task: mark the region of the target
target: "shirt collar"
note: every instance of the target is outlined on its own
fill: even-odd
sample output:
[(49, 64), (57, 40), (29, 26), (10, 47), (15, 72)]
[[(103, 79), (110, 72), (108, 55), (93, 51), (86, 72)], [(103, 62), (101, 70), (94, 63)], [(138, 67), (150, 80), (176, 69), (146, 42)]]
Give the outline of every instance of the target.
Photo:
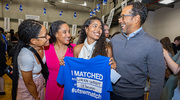
[(137, 34), (140, 33), (138, 32), (142, 29), (142, 25), (139, 29), (132, 33), (131, 32), (127, 38), (127, 35), (124, 33), (123, 32), (124, 35), (127, 39), (128, 40), (133, 37)]

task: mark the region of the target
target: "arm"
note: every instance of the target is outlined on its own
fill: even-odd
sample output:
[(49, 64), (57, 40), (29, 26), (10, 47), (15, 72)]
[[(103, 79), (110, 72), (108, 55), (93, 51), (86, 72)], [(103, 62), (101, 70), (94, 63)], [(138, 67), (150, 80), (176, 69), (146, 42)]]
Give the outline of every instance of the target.
[(109, 62), (110, 60), (109, 65), (111, 65), (111, 68), (116, 69), (116, 62), (115, 62), (113, 57), (111, 56), (113, 56), (112, 49), (110, 46), (107, 46), (107, 56), (110, 57)]
[(163, 56), (163, 52), (161, 44), (159, 42), (155, 42), (155, 43), (150, 44), (149, 53), (147, 57), (147, 64), (148, 70), (148, 74), (150, 81), (150, 89), (149, 93), (148, 100), (159, 100), (160, 98), (163, 87), (164, 82), (165, 70), (166, 64), (165, 66), (165, 61)]
[(84, 43), (82, 44), (77, 45), (74, 47), (73, 54), (75, 58), (78, 58), (80, 52), (82, 47), (83, 47)]
[(179, 68), (178, 64), (175, 63), (171, 58), (168, 53), (164, 48), (163, 50), (164, 56), (167, 63), (169, 67), (173, 72), (175, 74), (177, 74), (180, 70), (180, 66)]
[(25, 85), (30, 93), (36, 100), (40, 100), (40, 96), (39, 98), (38, 96), (37, 88), (33, 80), (32, 73), (32, 71), (30, 71), (26, 72), (21, 70), (22, 75)]

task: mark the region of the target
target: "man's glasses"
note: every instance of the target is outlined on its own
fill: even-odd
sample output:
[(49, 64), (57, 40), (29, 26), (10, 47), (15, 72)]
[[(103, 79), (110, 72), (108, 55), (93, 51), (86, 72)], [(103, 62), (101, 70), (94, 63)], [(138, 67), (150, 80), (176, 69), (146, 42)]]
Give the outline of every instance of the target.
[(122, 17), (122, 20), (124, 20), (124, 17), (127, 16), (135, 16), (133, 15), (125, 15), (123, 14), (119, 16), (118, 19), (119, 21)]

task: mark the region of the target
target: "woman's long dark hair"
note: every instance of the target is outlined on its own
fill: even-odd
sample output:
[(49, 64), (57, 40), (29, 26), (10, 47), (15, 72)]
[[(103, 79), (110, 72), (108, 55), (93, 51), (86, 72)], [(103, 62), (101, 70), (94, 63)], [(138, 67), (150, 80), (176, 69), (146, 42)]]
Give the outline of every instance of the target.
[(42, 24), (41, 26), (40, 22), (30, 19), (26, 20), (24, 20), (20, 25), (18, 28), (18, 32), (19, 40), (16, 46), (15, 52), (13, 60), (13, 79), (12, 94), (12, 100), (16, 100), (17, 93), (18, 79), (19, 79), (18, 64), (17, 60), (20, 50), (27, 44), (29, 44), (31, 39), (37, 37), (39, 34), (42, 27)]
[[(57, 41), (57, 40), (56, 36), (55, 36), (59, 29), (61, 29), (61, 26), (64, 24), (68, 24), (66, 22), (62, 21), (56, 21), (52, 23), (49, 30), (49, 36), (51, 37), (49, 41), (50, 41), (51, 45), (53, 43), (54, 45)], [(70, 48), (70, 51), (73, 52), (73, 47), (69, 44), (71, 43), (67, 44), (68, 48)]]
[(160, 40), (160, 41), (164, 49), (165, 49), (170, 53), (171, 53), (172, 56), (174, 56), (173, 48), (171, 44), (171, 42), (169, 38), (170, 37), (165, 37)]
[(103, 22), (97, 17), (92, 17), (88, 19), (87, 19), (83, 25), (80, 36), (77, 43), (78, 44), (84, 43), (85, 40), (87, 36), (86, 33), (85, 28), (89, 27), (90, 23), (91, 25), (93, 21), (98, 20), (101, 22), (102, 28), (102, 33), (99, 39), (97, 40), (94, 51), (93, 50), (92, 58), (97, 56), (98, 55), (107, 56), (107, 54), (106, 50), (107, 52), (106, 47), (106, 40), (104, 30)]

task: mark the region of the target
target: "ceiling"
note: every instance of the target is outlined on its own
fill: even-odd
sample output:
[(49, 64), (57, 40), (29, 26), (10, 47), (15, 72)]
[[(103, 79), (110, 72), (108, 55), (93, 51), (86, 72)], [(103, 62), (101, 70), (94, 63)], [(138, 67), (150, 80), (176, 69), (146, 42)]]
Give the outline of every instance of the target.
[[(175, 3), (179, 2), (180, 0), (174, 0), (176, 1), (172, 3), (167, 5), (160, 4), (157, 2), (161, 0), (142, 0), (142, 3), (147, 7), (148, 11), (154, 11), (163, 7), (168, 7), (173, 8)], [(111, 25), (111, 26), (115, 26), (119, 24), (118, 21), (118, 17), (120, 14), (120, 12), (116, 13), (115, 14), (113, 17), (113, 19)], [(131, 1), (133, 0), (129, 0), (129, 2)]]
[[(94, 3), (98, 3), (102, 4), (102, 1), (104, 0), (66, 0), (65, 1), (73, 3), (74, 4), (63, 4), (58, 1), (63, 1), (61, 0), (31, 0), (35, 2), (42, 1), (40, 2), (44, 1), (48, 1), (48, 3), (44, 3), (44, 5), (46, 4), (50, 4), (50, 6), (54, 6), (54, 8), (59, 9), (67, 9), (71, 10), (72, 8), (72, 10), (76, 9), (78, 11), (82, 11), (86, 12), (92, 10), (93, 6)], [(174, 0), (176, 1), (172, 3), (167, 5), (160, 4), (157, 2), (161, 0), (142, 0), (142, 3), (147, 7), (148, 11), (154, 11), (163, 7), (168, 7), (173, 8), (175, 3), (179, 2), (180, 0)], [(121, 9), (119, 8), (117, 8), (114, 13), (113, 19), (111, 25), (111, 26), (115, 26), (119, 24), (118, 21), (118, 16), (120, 15), (121, 11)], [(114, 2), (115, 6), (119, 4), (117, 3), (121, 0), (111, 0), (113, 1), (109, 3), (111, 3)], [(86, 1), (86, 2), (88, 6), (77, 6), (77, 4), (83, 4), (85, 1)], [(12, 1), (14, 3), (18, 3), (18, 0), (3, 0), (6, 1)], [(109, 15), (105, 16), (105, 20), (107, 20), (108, 16)], [(133, 0), (128, 0), (129, 2), (131, 1), (135, 1)], [(33, 4), (37, 4), (39, 3), (35, 3)]]

